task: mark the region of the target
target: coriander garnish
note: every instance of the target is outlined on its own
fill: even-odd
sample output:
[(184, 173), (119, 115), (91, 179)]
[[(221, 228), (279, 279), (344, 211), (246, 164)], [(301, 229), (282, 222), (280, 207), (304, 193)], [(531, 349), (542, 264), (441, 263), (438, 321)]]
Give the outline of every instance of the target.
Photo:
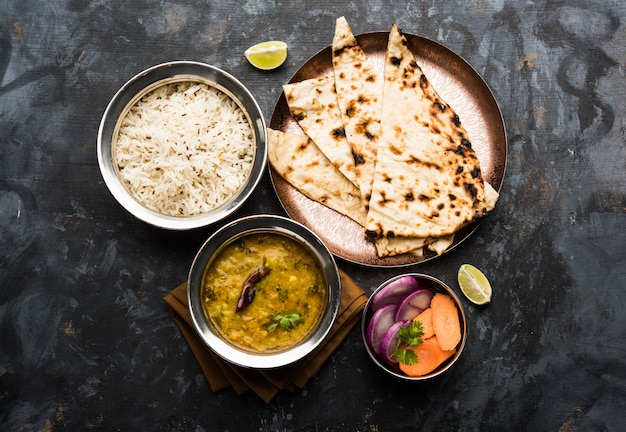
[(391, 356), (394, 357), (401, 363), (408, 365), (412, 365), (418, 362), (418, 359), (414, 351), (409, 348), (420, 345), (423, 341), (422, 338), (423, 334), (423, 326), (421, 321), (413, 321), (405, 326), (401, 326), (399, 329), (399, 333), (395, 351)]
[(284, 314), (276, 314), (272, 316), (271, 321), (267, 328), (268, 332), (273, 332), (280, 326), (281, 329), (289, 331), (294, 327), (302, 322), (302, 318), (300, 313), (296, 311), (292, 311), (292, 312)]

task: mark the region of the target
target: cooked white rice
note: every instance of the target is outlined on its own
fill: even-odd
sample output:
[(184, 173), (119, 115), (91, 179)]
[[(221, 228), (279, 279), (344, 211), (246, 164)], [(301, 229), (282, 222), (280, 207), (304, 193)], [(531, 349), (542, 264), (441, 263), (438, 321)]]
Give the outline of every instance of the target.
[(228, 95), (204, 83), (186, 81), (163, 85), (145, 95), (130, 109), (121, 124), (115, 146), (114, 157), (121, 176), (130, 191), (141, 204), (163, 214), (175, 216), (190, 216), (207, 212), (219, 206), (235, 194), (243, 185), (251, 169), (254, 157), (254, 135), (250, 124), (242, 110)]

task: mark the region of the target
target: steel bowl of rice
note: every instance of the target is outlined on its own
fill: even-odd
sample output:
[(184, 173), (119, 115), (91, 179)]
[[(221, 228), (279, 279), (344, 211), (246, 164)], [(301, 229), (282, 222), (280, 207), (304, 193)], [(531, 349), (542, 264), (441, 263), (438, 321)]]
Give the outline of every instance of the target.
[(172, 230), (186, 230), (207, 226), (224, 219), (240, 207), (252, 193), (260, 180), (267, 160), (267, 133), (263, 115), (253, 96), (240, 81), (223, 70), (207, 64), (188, 61), (177, 61), (157, 65), (141, 72), (124, 84), (108, 104), (100, 124), (97, 141), (98, 162), (105, 184), (119, 204), (137, 218), (151, 225)]

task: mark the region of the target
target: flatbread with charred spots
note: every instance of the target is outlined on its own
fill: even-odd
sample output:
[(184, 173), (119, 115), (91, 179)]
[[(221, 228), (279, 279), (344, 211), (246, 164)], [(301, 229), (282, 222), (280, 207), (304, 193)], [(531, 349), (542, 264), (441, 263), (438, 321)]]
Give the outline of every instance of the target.
[(335, 89), (335, 81), (332, 75), (325, 76), (283, 85), (283, 89), (290, 112), (303, 130), (314, 142), (339, 171), (358, 187), (355, 169), (355, 164), (350, 145), (346, 138), (344, 127)]
[(378, 142), (376, 166), (366, 225), (368, 235), (373, 236), (435, 238), (451, 235), (470, 223), (478, 221), (496, 204), (487, 200), (495, 198), (493, 194), (486, 194), (478, 157), (472, 148), (468, 135), (455, 111), (439, 96), (415, 60), (406, 40), (395, 24), (390, 33), (385, 64), (381, 133)]
[(350, 218), (361, 225), (365, 223), (366, 212), (361, 198), (360, 191), (338, 170), (308, 136), (304, 135), (268, 129), (268, 160), (278, 174), (307, 197), (324, 205)]
[(336, 25), (332, 45), (332, 59), (337, 97), (341, 111), (346, 137), (351, 147), (355, 163), (357, 182), (367, 209), (371, 193), (377, 156), (377, 141), (380, 134), (380, 116), (382, 105), (382, 94), (383, 78), (373, 66), (353, 34), (351, 29), (344, 17), (336, 19)]
[[(364, 234), (371, 240), (379, 258), (407, 253), (420, 256), (428, 249), (441, 256), (454, 242), (455, 234), (470, 223), (477, 221), (494, 208), (499, 196), (490, 184), (483, 180), (479, 161), (467, 133), (455, 111), (438, 94), (415, 60), (406, 39), (394, 24), (389, 35), (383, 74), (374, 69), (342, 16), (337, 20), (332, 49), (333, 74), (284, 86), (290, 112), (307, 135), (300, 135), (268, 130), (268, 151), (270, 163), (279, 174), (306, 196), (352, 219), (364, 227)], [(345, 134), (337, 133), (343, 127)]]

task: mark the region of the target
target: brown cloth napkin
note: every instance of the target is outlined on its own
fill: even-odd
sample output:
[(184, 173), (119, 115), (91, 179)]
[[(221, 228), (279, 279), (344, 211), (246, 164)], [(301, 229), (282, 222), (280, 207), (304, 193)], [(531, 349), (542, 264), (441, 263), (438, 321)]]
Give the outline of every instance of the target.
[(181, 284), (164, 297), (164, 301), (168, 304), (174, 320), (189, 345), (201, 368), (212, 390), (216, 392), (231, 386), (238, 395), (250, 389), (268, 404), (282, 389), (293, 392), (298, 388), (302, 388), (306, 383), (320, 368), (345, 338), (359, 320), (367, 299), (363, 290), (344, 272), (339, 270), (342, 287), (341, 301), (337, 317), (328, 335), (315, 351), (305, 358), (295, 363), (281, 368), (265, 370), (249, 369), (226, 362), (205, 345), (194, 328), (188, 307), (186, 283)]

